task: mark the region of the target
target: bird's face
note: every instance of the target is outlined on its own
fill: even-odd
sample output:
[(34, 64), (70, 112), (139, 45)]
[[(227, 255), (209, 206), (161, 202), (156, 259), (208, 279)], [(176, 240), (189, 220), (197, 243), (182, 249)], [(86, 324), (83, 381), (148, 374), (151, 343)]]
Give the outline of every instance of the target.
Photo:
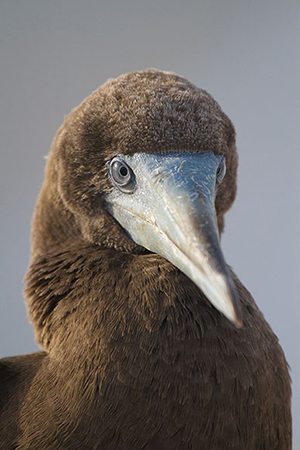
[(176, 75), (153, 71), (147, 71), (121, 77), (106, 84), (92, 95), (67, 118), (53, 146), (50, 164), (56, 164), (58, 191), (64, 205), (74, 216), (82, 231), (84, 238), (96, 244), (134, 253), (141, 252), (142, 248), (162, 256), (187, 275), (202, 290), (213, 305), (237, 326), (241, 326), (241, 314), (235, 288), (220, 248), (218, 228), (222, 228), (224, 212), (229, 208), (235, 196), (236, 156), (233, 125), (210, 95)]
[(107, 209), (134, 241), (147, 249), (164, 257), (186, 274), (200, 288), (215, 307), (239, 327), (241, 323), (241, 314), (236, 292), (219, 245), (219, 237), (215, 207), (215, 197), (225, 175), (226, 163), (224, 156), (216, 155), (212, 152), (194, 153), (185, 152), (158, 154), (136, 153), (132, 155), (117, 155), (108, 162), (108, 175), (112, 185), (112, 190), (105, 198)]

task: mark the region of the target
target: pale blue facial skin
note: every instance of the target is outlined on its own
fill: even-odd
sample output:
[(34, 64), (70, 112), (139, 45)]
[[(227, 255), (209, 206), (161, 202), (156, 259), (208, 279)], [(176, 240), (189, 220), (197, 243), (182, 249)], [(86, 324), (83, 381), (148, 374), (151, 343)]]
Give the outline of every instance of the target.
[[(210, 152), (201, 153), (178, 153), (150, 154), (138, 153), (131, 155), (117, 155), (108, 165), (108, 172), (113, 188), (106, 198), (107, 209), (136, 243), (165, 258), (189, 277), (203, 292), (211, 303), (232, 322), (238, 327), (242, 326), (240, 306), (236, 291), (220, 247), (215, 206), (217, 189), (225, 173), (225, 161), (223, 157)], [(114, 174), (113, 163), (125, 165), (128, 169), (128, 184), (120, 185)]]

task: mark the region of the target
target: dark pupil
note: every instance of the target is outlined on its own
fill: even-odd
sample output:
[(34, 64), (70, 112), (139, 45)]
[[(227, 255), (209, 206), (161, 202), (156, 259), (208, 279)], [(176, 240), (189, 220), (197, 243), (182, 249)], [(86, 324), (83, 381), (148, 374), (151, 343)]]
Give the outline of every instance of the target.
[(124, 166), (123, 165), (120, 169), (120, 174), (125, 177), (128, 173), (128, 169)]

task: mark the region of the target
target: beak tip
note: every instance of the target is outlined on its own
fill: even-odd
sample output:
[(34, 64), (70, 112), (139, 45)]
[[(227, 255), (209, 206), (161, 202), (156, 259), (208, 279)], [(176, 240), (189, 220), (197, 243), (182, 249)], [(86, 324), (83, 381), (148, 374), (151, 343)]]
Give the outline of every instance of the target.
[(241, 329), (243, 326), (243, 316), (242, 312), (241, 303), (234, 283), (230, 274), (225, 267), (223, 274), (217, 278), (215, 285), (219, 286), (221, 289), (219, 292), (218, 300), (215, 304), (211, 301), (209, 295), (208, 297), (209, 301), (213, 303), (217, 310), (223, 314), (237, 329)]
[(234, 320), (234, 322), (233, 322), (237, 329), (239, 329), (243, 328), (243, 320), (241, 316), (240, 317), (236, 317)]
[(234, 324), (237, 329), (241, 329), (243, 326), (243, 318), (241, 310), (241, 307), (239, 302), (235, 301), (236, 302), (232, 305), (233, 307), (232, 315), (230, 321)]

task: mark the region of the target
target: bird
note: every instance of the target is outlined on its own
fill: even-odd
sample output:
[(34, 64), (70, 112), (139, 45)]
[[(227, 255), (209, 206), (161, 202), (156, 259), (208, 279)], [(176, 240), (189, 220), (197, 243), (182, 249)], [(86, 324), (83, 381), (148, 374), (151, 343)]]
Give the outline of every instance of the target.
[(44, 181), (36, 205), (32, 227), (32, 251), (24, 291), (29, 318), (34, 327), (36, 340), (42, 350), (30, 354), (3, 358), (0, 363), (0, 449), (145, 450), (291, 450), (291, 385), (288, 365), (278, 340), (250, 294), (226, 262), (220, 242), (224, 227), (224, 216), (236, 197), (238, 160), (235, 129), (231, 121), (211, 95), (179, 75), (154, 69), (147, 69), (110, 79), (66, 116), (54, 139), (47, 161)]

